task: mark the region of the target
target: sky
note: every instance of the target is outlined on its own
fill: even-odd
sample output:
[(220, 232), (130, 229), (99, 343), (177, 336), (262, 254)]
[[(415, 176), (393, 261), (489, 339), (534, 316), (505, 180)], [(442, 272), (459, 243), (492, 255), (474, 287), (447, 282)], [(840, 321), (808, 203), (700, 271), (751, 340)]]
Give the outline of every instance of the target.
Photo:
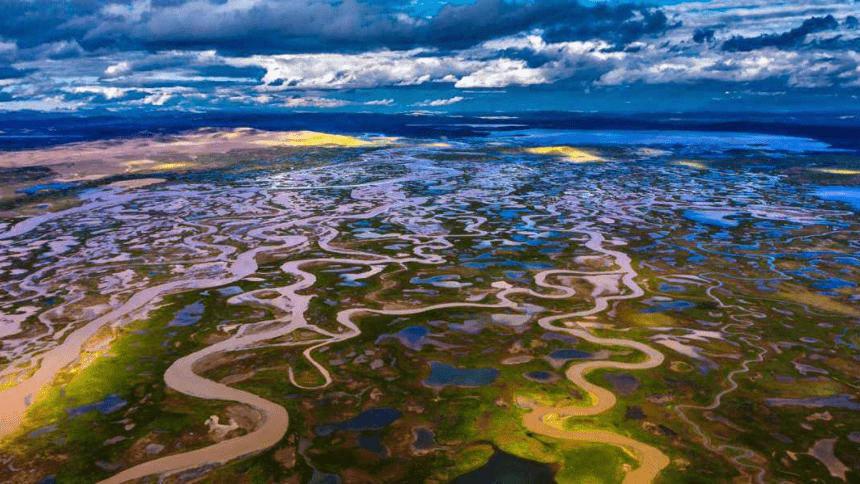
[(860, 0), (720, 0), (696, 2), (670, 0), (630, 3), (616, 1), (526, 0), (451, 0), (140, 0), (113, 3), (103, 0), (0, 0), (0, 111), (132, 112), (164, 110), (198, 112), (249, 110), (385, 112), (499, 112), (556, 110), (589, 112), (758, 111), (776, 112), (809, 110), (847, 112), (860, 107)]

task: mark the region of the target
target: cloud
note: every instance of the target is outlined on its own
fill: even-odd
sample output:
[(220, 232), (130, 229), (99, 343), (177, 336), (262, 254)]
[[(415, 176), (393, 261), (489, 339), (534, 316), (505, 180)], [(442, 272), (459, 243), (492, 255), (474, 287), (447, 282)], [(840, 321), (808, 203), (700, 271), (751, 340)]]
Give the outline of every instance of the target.
[(723, 50), (733, 52), (746, 52), (769, 47), (773, 47), (782, 49), (796, 47), (804, 42), (809, 34), (837, 29), (840, 25), (831, 14), (824, 17), (813, 17), (806, 20), (798, 27), (781, 34), (768, 34), (755, 37), (745, 37), (735, 36), (721, 44)]
[(545, 84), (549, 82), (549, 78), (545, 69), (539, 68), (529, 68), (523, 60), (499, 59), (497, 61), (490, 63), (462, 78), (455, 83), (455, 87), (463, 89), (476, 88), (498, 88), (513, 85), (527, 86), (537, 84)]
[(14, 42), (10, 42), (4, 41), (0, 37), (0, 60), (4, 61), (9, 62), (16, 58), (18, 51), (18, 45)]
[(395, 104), (396, 104), (394, 100), (394, 99), (389, 98), (387, 99), (372, 100), (364, 102), (363, 104), (370, 106), (391, 106)]
[(154, 106), (162, 106), (166, 103), (173, 98), (173, 95), (167, 92), (157, 92), (147, 96), (142, 100), (143, 104), (146, 104)]
[(714, 36), (716, 31), (712, 28), (704, 28), (700, 29), (696, 29), (693, 34), (692, 38), (694, 42), (699, 43), (706, 43), (710, 42), (714, 40)]
[[(554, 42), (600, 38), (613, 42), (626, 43), (642, 37), (661, 33), (672, 26), (668, 25), (666, 17), (660, 10), (631, 3), (612, 4), (600, 3), (590, 7), (564, 0), (548, 0), (522, 3), (497, 0), (479, 0), (473, 4), (445, 7), (430, 21), (427, 36), (432, 45), (467, 47), (474, 44), (469, 37), (482, 41), (536, 29), (542, 29), (547, 40)], [(464, 31), (473, 35), (465, 36)]]
[(465, 100), (465, 98), (461, 96), (455, 96), (450, 98), (445, 99), (425, 100), (425, 101), (414, 104), (415, 106), (424, 107), (434, 107), (445, 106), (455, 104)]
[(85, 51), (74, 39), (45, 43), (27, 52), (29, 56), (40, 59), (58, 59), (76, 57), (84, 55)]
[(153, 6), (151, 0), (139, 0), (126, 4), (122, 4), (114, 3), (106, 5), (101, 8), (100, 13), (106, 18), (118, 19), (128, 22), (138, 22), (142, 20), (144, 16), (152, 11)]
[(106, 100), (112, 100), (124, 97), (129, 90), (127, 89), (117, 87), (95, 86), (80, 86), (70, 89), (66, 89), (66, 92), (78, 94), (90, 93), (100, 95)]
[[(417, 49), (408, 51), (382, 51), (357, 54), (295, 54), (225, 58), (224, 63), (237, 67), (259, 66), (266, 70), (260, 89), (264, 91), (275, 91), (309, 89), (347, 89), (417, 85), (429, 82), (452, 82), (480, 67), (483, 62), (455, 55), (451, 56), (434, 55), (433, 51)], [(453, 76), (446, 81), (447, 76)]]
[(464, 5), (445, 5), (433, 15), (405, 9), (393, 9), (385, 3), (353, 0), (137, 0), (128, 3), (103, 3), (96, 0), (68, 0), (49, 9), (40, 2), (3, 2), (0, 6), (0, 32), (28, 47), (48, 42), (76, 42), (86, 50), (108, 50), (112, 51), (182, 49), (215, 49), (236, 54), (264, 54), (291, 52), (357, 51), (384, 48), (401, 50), (422, 47), (449, 49), (466, 48), (487, 40), (541, 28), (554, 41), (583, 40), (602, 38), (611, 42), (626, 43), (646, 36), (659, 34), (672, 27), (661, 10), (631, 3), (585, 6), (570, 0), (538, 0), (526, 2), (511, 0), (480, 0)]
[(24, 70), (18, 69), (14, 67), (8, 66), (0, 66), (0, 79), (19, 79), (24, 77), (34, 70)]
[(795, 88), (812, 88), (829, 87), (838, 82), (845, 84), (857, 78), (859, 73), (856, 69), (858, 57), (849, 53), (835, 58), (832, 54), (791, 52), (774, 49), (767, 49), (750, 53), (710, 53), (695, 57), (640, 58), (626, 65), (618, 66), (601, 77), (596, 84), (617, 86), (640, 82), (648, 84), (694, 84), (714, 81), (736, 83), (749, 83), (779, 80), (785, 86)]
[(311, 107), (314, 108), (328, 108), (326, 109), (341, 107), (350, 104), (348, 101), (337, 99), (321, 97), (310, 96), (306, 97), (289, 97), (283, 101), (283, 106), (291, 108)]
[(104, 78), (112, 78), (124, 76), (128, 75), (132, 72), (132, 68), (130, 63), (126, 61), (123, 61), (116, 64), (110, 66), (106, 68), (103, 74)]
[(45, 112), (64, 111), (76, 111), (84, 104), (80, 102), (71, 102), (66, 100), (61, 96), (49, 96), (30, 99), (5, 101), (0, 102), (0, 111), (24, 111), (28, 110)]
[[(548, 83), (553, 80), (548, 68), (531, 68), (525, 60), (497, 57), (496, 45), (513, 45), (514, 41), (503, 41), (486, 43), (472, 49), (445, 54), (425, 49), (415, 49), (407, 51), (380, 51), (357, 54), (295, 54), (223, 58), (225, 63), (237, 67), (259, 66), (267, 71), (258, 90), (265, 92), (303, 90), (361, 89), (388, 86), (413, 86), (431, 83), (449, 83), (458, 88), (498, 88), (513, 85), (523, 86)], [(576, 51), (576, 46), (582, 43), (569, 43), (535, 51), (557, 58), (566, 56), (585, 57), (591, 54)], [(592, 44), (602, 50), (607, 44)], [(604, 54), (597, 52), (595, 59)]]
[[(327, 108), (406, 105), (425, 98), (425, 103), (462, 98), (468, 89), (483, 92), (466, 106), (476, 109), (491, 91), (533, 86), (528, 97), (540, 97), (555, 90), (613, 89), (617, 86), (665, 86), (669, 89), (765, 92), (814, 88), (847, 91), (860, 85), (860, 24), (856, 2), (834, 0), (750, 2), (746, 0), (681, 1), (658, 7), (629, 3), (591, 2), (586, 6), (570, 0), (474, 0), (409, 6), (385, 0), (133, 0), (129, 1), (69, 0), (57, 2), (0, 0), (0, 92), (5, 106), (41, 106), (51, 110), (80, 106), (104, 109), (189, 108), (257, 106), (304, 108)], [(713, 87), (732, 82), (738, 87)], [(347, 101), (333, 97), (338, 90)]]
[(266, 70), (262, 68), (253, 66), (243, 68), (220, 64), (207, 64), (195, 67), (197, 74), (203, 78), (233, 79), (237, 81), (251, 80), (258, 81), (265, 75)]

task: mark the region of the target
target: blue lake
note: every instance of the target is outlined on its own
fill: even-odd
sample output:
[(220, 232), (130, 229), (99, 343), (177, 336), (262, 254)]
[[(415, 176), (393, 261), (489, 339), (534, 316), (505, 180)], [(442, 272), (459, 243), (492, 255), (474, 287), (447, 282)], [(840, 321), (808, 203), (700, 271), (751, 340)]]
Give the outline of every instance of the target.
[(494, 382), (498, 375), (499, 371), (493, 368), (458, 368), (439, 362), (430, 362), (431, 374), (428, 378), (424, 380), (424, 384), (430, 387), (441, 388), (448, 386), (471, 387), (480, 387)]
[(547, 371), (531, 371), (533, 372), (528, 372), (523, 375), (527, 377), (526, 378), (539, 381), (550, 381), (554, 379), (555, 374)]
[(736, 227), (739, 223), (735, 220), (727, 219), (726, 217), (737, 214), (735, 212), (729, 211), (707, 211), (685, 210), (682, 215), (687, 219), (698, 223), (725, 228)]
[(673, 300), (671, 301), (651, 301), (650, 303), (653, 307), (641, 310), (640, 313), (656, 313), (673, 310), (683, 310), (692, 308), (696, 306), (694, 303), (686, 301)]
[(357, 432), (383, 429), (403, 416), (400, 412), (391, 408), (375, 408), (363, 412), (351, 419), (343, 422), (322, 424), (315, 427), (315, 433), (320, 436), (327, 436), (337, 431)]
[(420, 450), (429, 450), (435, 448), (436, 446), (435, 436), (433, 431), (427, 428), (421, 427), (414, 428), (415, 440), (413, 443), (413, 448)]
[(842, 202), (849, 205), (856, 210), (860, 210), (860, 187), (850, 187), (827, 186), (819, 188), (813, 192), (813, 195), (824, 200)]
[(226, 287), (218, 288), (217, 291), (221, 296), (228, 297), (240, 294), (244, 292), (243, 288), (236, 286), (228, 286)]
[(42, 435), (52, 432), (59, 427), (56, 425), (48, 425), (50, 426), (43, 427), (31, 432), (26, 436), (29, 438), (36, 438)]
[(385, 447), (382, 443), (382, 434), (377, 433), (368, 434), (364, 433), (359, 435), (357, 441), (359, 446), (376, 454), (383, 456), (387, 454)]
[(855, 283), (838, 278), (829, 278), (820, 280), (812, 284), (812, 286), (818, 289), (826, 290), (830, 291), (833, 290), (837, 290), (843, 288), (851, 288), (855, 287)]
[(315, 468), (309, 482), (308, 480), (308, 484), (340, 484), (343, 482), (340, 477), (335, 474), (330, 474), (321, 472)]
[(428, 328), (421, 326), (409, 326), (397, 333), (397, 337), (406, 347), (415, 348), (419, 350), (422, 348), (424, 340), (429, 332)]
[(808, 151), (835, 151), (826, 143), (808, 138), (750, 133), (649, 130), (565, 130), (529, 129), (517, 131), (494, 132), (493, 137), (523, 137), (533, 146), (568, 144), (605, 145), (674, 146), (697, 148), (706, 148), (722, 152), (731, 149), (760, 149), (799, 152)]
[(484, 466), (454, 479), (450, 484), (556, 484), (550, 465), (525, 459), (497, 450)]
[(416, 351), (420, 351), (425, 343), (426, 338), (429, 333), (429, 329), (423, 326), (409, 326), (394, 334), (384, 334), (379, 336), (376, 340), (374, 344), (379, 345), (380, 343), (390, 339), (396, 339), (403, 345), (408, 348)]
[(584, 351), (576, 349), (556, 349), (551, 352), (549, 356), (554, 359), (580, 359), (589, 358), (593, 356), (591, 353)]
[(99, 401), (92, 403), (76, 407), (66, 409), (66, 412), (73, 418), (78, 417), (90, 411), (97, 411), (104, 415), (115, 412), (124, 407), (128, 402), (124, 400), (115, 394), (112, 394)]
[(68, 183), (59, 182), (55, 183), (52, 183), (35, 185), (28, 187), (21, 188), (16, 190), (16, 192), (31, 195), (35, 194), (41, 191), (47, 191), (62, 190), (74, 187), (80, 184), (76, 183)]
[(856, 411), (860, 411), (860, 402), (854, 401), (854, 395), (848, 394), (837, 394), (837, 395), (818, 397), (799, 398), (795, 399), (789, 398), (769, 398), (764, 400), (766, 404), (772, 406), (783, 407), (787, 406), (792, 407), (800, 407), (815, 408), (826, 407), (841, 408)]
[(548, 332), (541, 335), (542, 340), (551, 341), (555, 340), (564, 342), (570, 344), (577, 344), (578, 340), (577, 338), (571, 335), (563, 333)]
[(200, 302), (196, 302), (183, 308), (176, 312), (174, 319), (169, 322), (167, 326), (176, 327), (182, 327), (191, 325), (199, 321), (205, 310), (205, 306)]

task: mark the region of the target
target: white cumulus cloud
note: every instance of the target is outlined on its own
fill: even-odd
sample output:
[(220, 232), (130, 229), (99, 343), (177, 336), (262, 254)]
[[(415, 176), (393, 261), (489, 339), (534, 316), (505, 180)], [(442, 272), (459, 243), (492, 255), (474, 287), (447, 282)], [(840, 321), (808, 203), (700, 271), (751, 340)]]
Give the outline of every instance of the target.
[(165, 92), (156, 92), (145, 97), (142, 101), (145, 104), (156, 106), (162, 106), (174, 96), (172, 94)]
[(465, 98), (461, 96), (455, 96), (450, 98), (444, 99), (426, 100), (422, 102), (416, 103), (415, 106), (428, 107), (435, 107), (451, 105), (463, 101)]
[(112, 100), (124, 97), (128, 91), (128, 89), (116, 87), (96, 86), (81, 86), (70, 89), (66, 89), (66, 92), (76, 93), (74, 94), (90, 93), (100, 95), (107, 100)]
[(308, 96), (306, 97), (289, 97), (282, 102), (284, 106), (293, 108), (302, 107), (325, 108), (332, 108), (341, 107), (350, 104), (348, 101), (337, 99), (312, 96)]
[(396, 104), (394, 100), (395, 99), (386, 99), (372, 100), (364, 102), (365, 105), (372, 106), (391, 106), (395, 104)]
[(528, 68), (525, 61), (501, 58), (489, 63), (472, 73), (463, 77), (455, 83), (455, 87), (463, 89), (476, 88), (499, 88), (514, 85), (527, 86), (537, 84), (545, 84), (551, 82), (547, 70), (543, 68)]
[(122, 61), (118, 63), (110, 66), (106, 68), (103, 75), (107, 78), (112, 78), (124, 76), (128, 75), (132, 72), (132, 68), (130, 63), (126, 61)]

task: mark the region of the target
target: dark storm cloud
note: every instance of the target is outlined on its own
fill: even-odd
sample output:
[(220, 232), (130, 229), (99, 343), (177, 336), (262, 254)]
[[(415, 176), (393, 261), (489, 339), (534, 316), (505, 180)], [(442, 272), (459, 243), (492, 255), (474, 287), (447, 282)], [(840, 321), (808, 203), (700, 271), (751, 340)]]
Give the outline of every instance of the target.
[(669, 29), (680, 26), (680, 23), (669, 24), (666, 15), (660, 10), (650, 9), (631, 4), (621, 4), (614, 6), (600, 4), (592, 8), (582, 7), (565, 11), (569, 17), (565, 21), (541, 26), (546, 29), (545, 38), (551, 42), (556, 42), (572, 40), (585, 40), (593, 38), (599, 38), (620, 44), (624, 44), (638, 40), (644, 37), (658, 35)]
[(13, 67), (0, 65), (0, 80), (5, 79), (18, 79), (22, 78), (26, 76), (34, 70), (20, 70)]
[(662, 32), (671, 27), (661, 10), (630, 4), (584, 6), (569, 0), (539, 0), (527, 3), (499, 0), (478, 0), (473, 4), (443, 7), (434, 16), (427, 18), (394, 11), (384, 4), (362, 3), (355, 0), (262, 0), (253, 3), (205, 0), (158, 0), (113, 4), (95, 0), (36, 1), (0, 0), (0, 32), (21, 47), (30, 47), (49, 42), (75, 42), (88, 51), (108, 51), (146, 49), (217, 49), (240, 54), (281, 52), (354, 51), (376, 48), (398, 49), (425, 46), (449, 49), (468, 47), (489, 39), (539, 28), (545, 30), (548, 41), (600, 39), (622, 44)]
[(558, 57), (555, 53), (536, 52), (530, 49), (514, 49), (511, 48), (499, 51), (492, 57), (497, 58), (519, 59), (526, 62), (526, 66), (530, 68), (535, 68), (540, 67), (554, 60)]
[(804, 21), (800, 26), (782, 34), (770, 34), (753, 37), (745, 37), (735, 36), (723, 43), (722, 50), (732, 52), (745, 52), (768, 47), (783, 49), (796, 48), (804, 42), (809, 34), (833, 30), (839, 27), (837, 20), (831, 15), (823, 17), (812, 17)]
[(698, 29), (694, 32), (693, 37), (693, 41), (697, 43), (710, 42), (714, 40), (715, 33), (715, 29), (711, 28), (707, 28), (705, 29)]
[(496, 0), (479, 0), (476, 4), (444, 7), (428, 25), (426, 37), (431, 44), (466, 48), (472, 39), (486, 40), (536, 28), (544, 29), (544, 38), (550, 42), (593, 39), (598, 38), (612, 42), (627, 43), (645, 36), (662, 33), (669, 27), (666, 17), (661, 11), (627, 3), (615, 5), (599, 4), (593, 7), (587, 7), (574, 2), (559, 0), (549, 0), (527, 4), (517, 4)]
[[(616, 86), (649, 85), (684, 86), (684, 90), (706, 97), (713, 82), (735, 83), (751, 91), (812, 89), (855, 90), (860, 86), (860, 26), (857, 4), (839, 0), (817, 0), (808, 6), (789, 0), (762, 3), (739, 0), (665, 2), (664, 6), (593, 1), (586, 7), (575, 0), (456, 0), (465, 5), (445, 5), (444, 1), (363, 0), (0, 0), (0, 67), (0, 110), (78, 110), (97, 105), (105, 109), (198, 109), (249, 106), (334, 109), (345, 106), (403, 106), (469, 97), (464, 92), (525, 87), (535, 91), (608, 89)], [(448, 90), (445, 95), (410, 98), (409, 91), (440, 86)]]
[(0, 0), (0, 35), (8, 39), (13, 39), (22, 47), (30, 47), (82, 33), (61, 32), (59, 28), (66, 20), (82, 15), (89, 15), (98, 8), (98, 1), (84, 1), (26, 2), (19, 0)]
[(203, 66), (196, 69), (199, 76), (233, 78), (249, 78), (259, 80), (266, 74), (266, 70), (259, 67), (236, 67), (225, 65), (211, 65), (207, 66)]

